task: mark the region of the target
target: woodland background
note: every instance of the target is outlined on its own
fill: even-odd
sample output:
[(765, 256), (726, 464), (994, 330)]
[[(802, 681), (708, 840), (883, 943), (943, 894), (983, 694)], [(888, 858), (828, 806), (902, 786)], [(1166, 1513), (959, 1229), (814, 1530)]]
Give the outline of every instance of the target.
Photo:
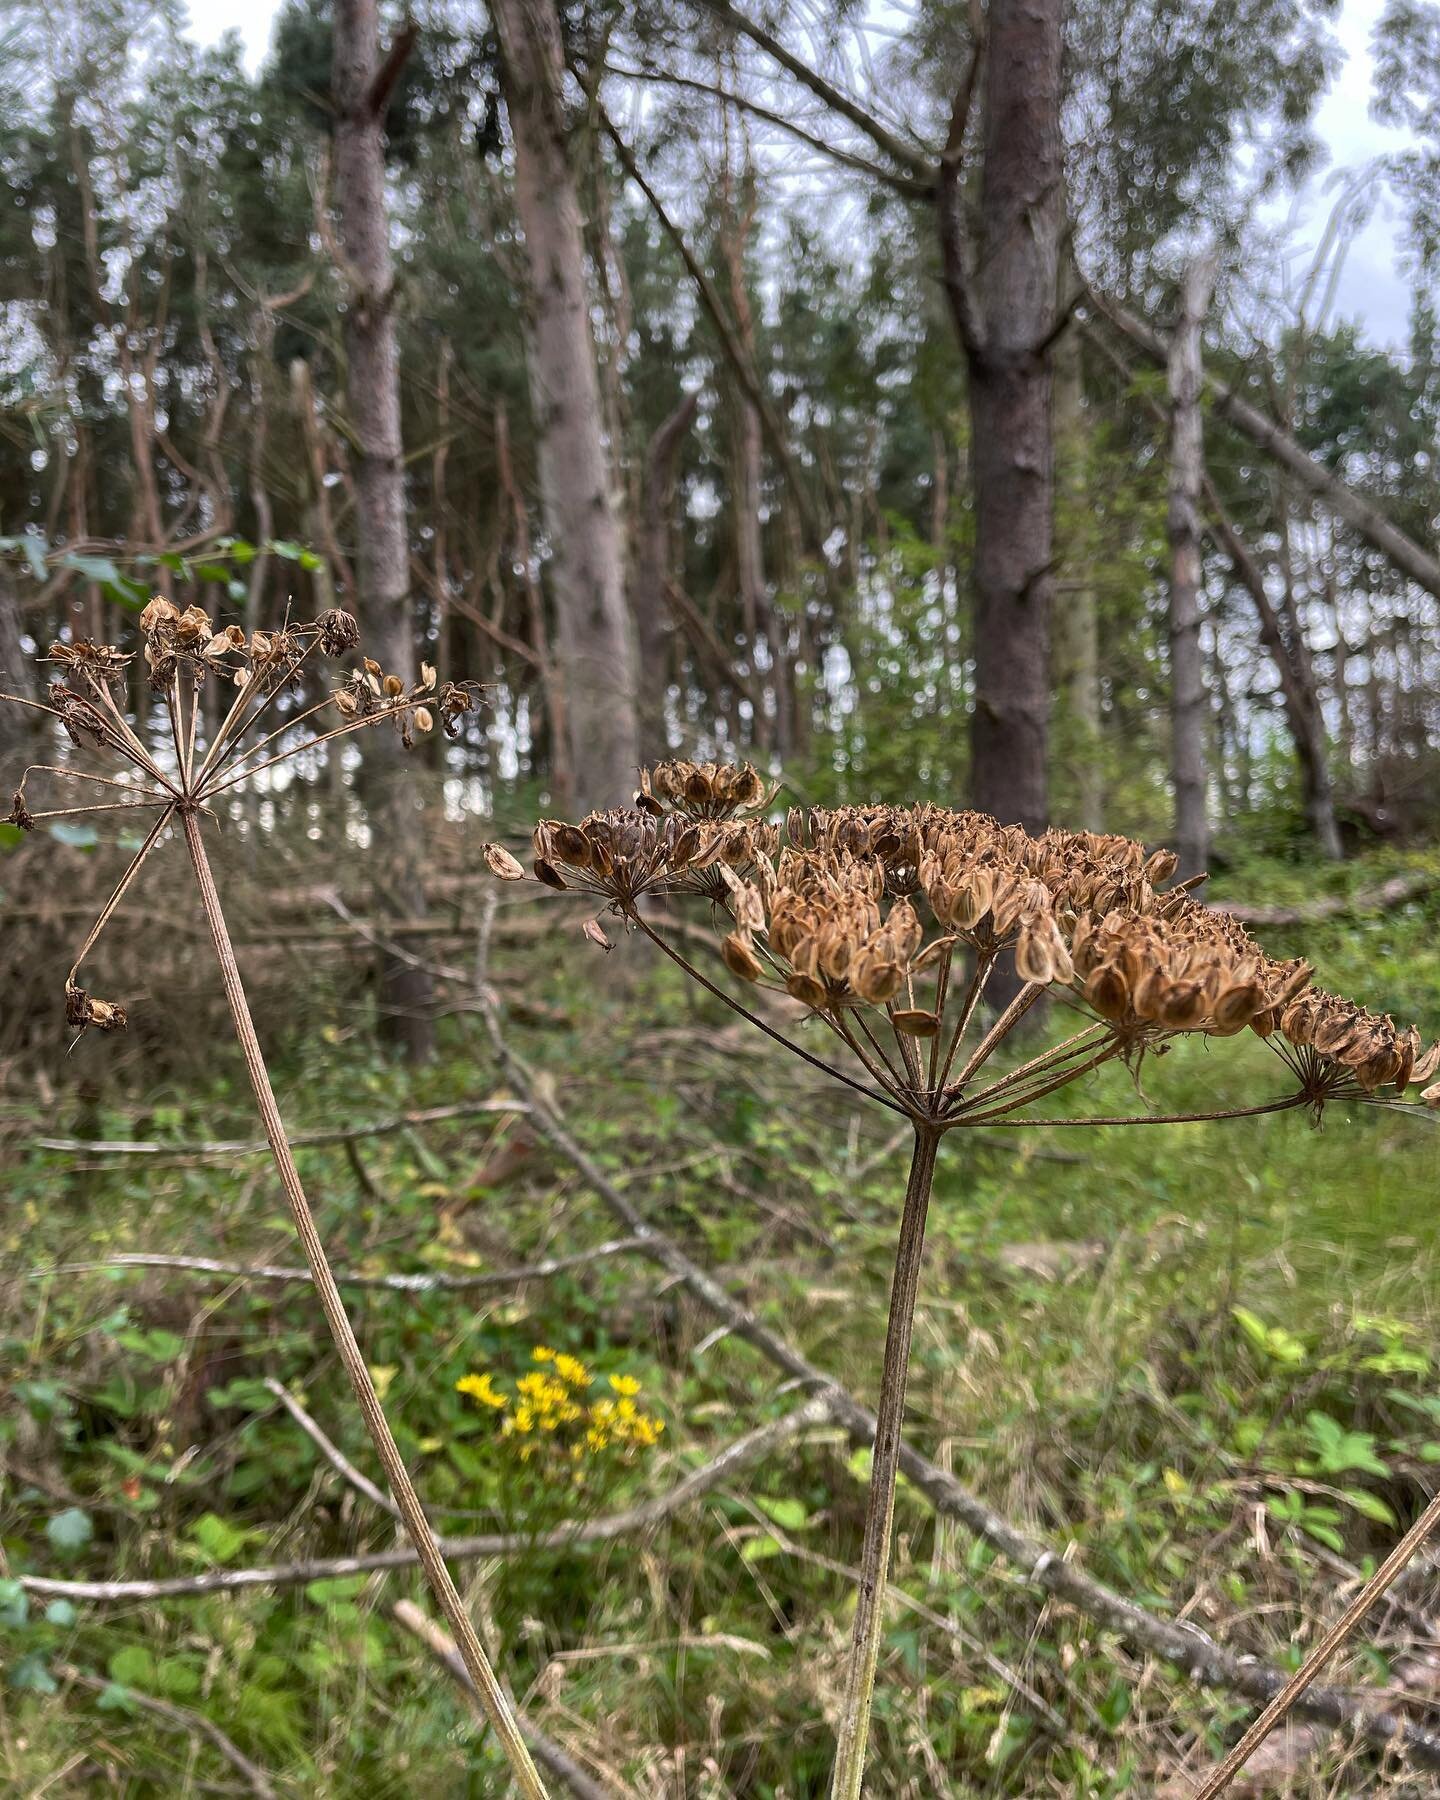
[[(506, 895), (488, 958), (509, 1066), (476, 1007), (483, 840), (629, 798), (638, 764), (669, 753), (755, 759), (796, 803), (923, 798), (1169, 842), (1273, 947), (1397, 1018), (1439, 1021), (1440, 8), (1390, 0), (1376, 26), (1372, 104), (1410, 148), (1340, 179), (1314, 260), (1297, 269), (1275, 203), (1324, 162), (1314, 111), (1338, 71), (1334, 5), (1296, 0), (861, 6), (447, 4), (282, 6), (263, 65), (188, 40), (179, 8), (150, 0), (7, 0), (0, 39), (0, 686), (35, 696), (56, 637), (134, 643), (138, 609), (153, 591), (262, 629), (344, 605), (387, 666), (487, 684), (488, 705), (458, 742), (304, 759), (234, 802), (217, 853), (285, 1109), (347, 1268), (441, 1281), (358, 1290), (361, 1335), (446, 1531), (537, 1535), (654, 1500), (792, 1400), (779, 1373), (685, 1284), (636, 1260), (627, 1203), (860, 1395), (873, 1391), (899, 1145), (736, 1034), (627, 945), (610, 957)], [(911, 1405), (917, 1444), (992, 1520), (904, 1493), (876, 1793), (1178, 1795), (1248, 1702), (1187, 1640), (1177, 1616), (1267, 1664), (1294, 1660), (1356, 1574), (1429, 1497), (1440, 1458), (1433, 1131), (1384, 1117), (1011, 1141), (944, 1161)], [(104, 951), (132, 1029), (65, 1054), (63, 972), (127, 852), (104, 825), (0, 832), (0, 1367), (0, 1782), (16, 1793), (502, 1793), (501, 1765), (392, 1607), (414, 1576), (306, 1575), (310, 1561), (389, 1547), (396, 1528), (334, 1469), (266, 1382), (283, 1382), (362, 1468), (366, 1453), (302, 1287), (234, 1272), (292, 1262), (186, 883), (150, 877)], [(528, 1712), (607, 1794), (800, 1796), (823, 1792), (863, 1499), (864, 1456), (832, 1426), (595, 1545), (486, 1552), (465, 1567)], [(513, 1381), (541, 1343), (638, 1379), (667, 1432), (648, 1455), (563, 1488), (508, 1459), (454, 1383), (471, 1370)], [(1436, 1722), (1439, 1583), (1426, 1565), (1337, 1678)], [(1253, 1792), (1426, 1794), (1433, 1777), (1312, 1724), (1282, 1744)], [(1409, 338), (1383, 346), (1335, 309), (1337, 273), (1360, 222), (1381, 199), (1400, 217)], [(281, 1583), (104, 1605), (30, 1599), (17, 1576), (129, 1579), (278, 1564)], [(1008, 1520), (1144, 1611), (1139, 1619), (1032, 1581), (1000, 1540)], [(1266, 1076), (1260, 1047), (1249, 1064), (1158, 1070), (1154, 1098), (1244, 1102)], [(0, 706), (0, 779), (57, 746)], [(121, 1255), (213, 1257), (221, 1270), (110, 1266)]]

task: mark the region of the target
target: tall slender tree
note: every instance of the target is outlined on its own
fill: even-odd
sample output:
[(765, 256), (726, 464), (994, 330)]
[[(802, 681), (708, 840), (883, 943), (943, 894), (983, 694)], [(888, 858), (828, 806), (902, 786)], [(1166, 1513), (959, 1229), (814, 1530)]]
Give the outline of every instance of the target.
[[(348, 297), (345, 317), (346, 401), (354, 447), (359, 606), (369, 640), (384, 668), (409, 686), (416, 675), (416, 622), (411, 600), (401, 424), (400, 370), (384, 164), (385, 107), (415, 37), (407, 24), (381, 58), (377, 0), (335, 0), (333, 15), (334, 184), (340, 224), (339, 259)], [(401, 776), (399, 741), (377, 732), (366, 747), (366, 775), (371, 801), (382, 813), (387, 862), (380, 885), (385, 908), (394, 916), (416, 916), (424, 911), (422, 826), (411, 783)], [(416, 962), (383, 952), (380, 967), (382, 1013), (389, 1033), (413, 1061), (425, 1058), (433, 1047), (430, 977)]]
[(553, 0), (492, 0), (491, 11), (501, 45), (503, 90), (514, 144), (516, 205), (525, 240), (531, 339), (529, 372), (544, 521), (550, 544), (558, 658), (566, 692), (566, 710), (577, 799), (582, 808), (602, 804), (634, 785), (639, 753), (634, 642), (626, 601), (622, 536), (613, 508), (586, 278), (580, 201), (569, 149), (564, 90), (565, 64), (560, 14)]

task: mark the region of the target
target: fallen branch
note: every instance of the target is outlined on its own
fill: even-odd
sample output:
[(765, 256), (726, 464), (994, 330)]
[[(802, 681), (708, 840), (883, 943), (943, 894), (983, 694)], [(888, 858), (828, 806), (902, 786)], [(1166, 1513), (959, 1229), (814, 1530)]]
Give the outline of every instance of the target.
[[(521, 1728), (537, 1761), (550, 1773), (566, 1783), (578, 1800), (612, 1800), (610, 1793), (588, 1774), (564, 1747), (540, 1731), (528, 1718), (523, 1718)], [(473, 1695), (473, 1683), (451, 1637), (413, 1601), (402, 1599), (392, 1607), (392, 1615), (400, 1626), (418, 1639), (445, 1668), (455, 1681)]]
[(263, 1385), (278, 1401), (336, 1471), (370, 1502), (397, 1519), (401, 1518), (399, 1510), (391, 1496), (381, 1490), (350, 1462), (300, 1403), (277, 1379), (266, 1378)]
[[(393, 1117), (350, 1127), (322, 1129), (292, 1133), (289, 1142), (296, 1148), (343, 1144), (455, 1119), (490, 1114), (524, 1114), (529, 1106), (519, 1101), (489, 1099), (408, 1111)], [(226, 1157), (269, 1153), (267, 1139), (170, 1143), (156, 1140), (90, 1140), (55, 1137), (39, 1137), (29, 1140), (33, 1148), (76, 1154), (160, 1157)]]
[[(649, 1532), (675, 1514), (806, 1431), (830, 1421), (830, 1404), (824, 1396), (816, 1396), (779, 1418), (740, 1437), (663, 1494), (618, 1513), (558, 1527), (548, 1532), (491, 1533), (437, 1539), (444, 1557), (455, 1560), (535, 1554), (539, 1551), (560, 1551), (616, 1541)], [(260, 1587), (297, 1586), (314, 1580), (390, 1571), (414, 1566), (419, 1559), (412, 1545), (403, 1545), (390, 1550), (343, 1557), (316, 1558), (269, 1566), (208, 1571), (197, 1575), (144, 1579), (87, 1581), (24, 1575), (17, 1577), (25, 1591), (38, 1597), (101, 1603), (188, 1597)]]
[[(245, 1780), (259, 1800), (279, 1800), (277, 1792), (263, 1770), (247, 1757), (221, 1729), (202, 1713), (126, 1688), (126, 1702), (188, 1735), (204, 1737)], [(70, 1684), (101, 1693), (112, 1691), (117, 1684), (63, 1663), (56, 1666), (55, 1673)]]
[[(364, 1273), (335, 1269), (334, 1278), (339, 1285), (412, 1293), (461, 1292), (518, 1285), (526, 1281), (543, 1279), (638, 1248), (634, 1238), (611, 1239), (585, 1251), (502, 1269), (469, 1273)], [(180, 1271), (226, 1279), (244, 1279), (272, 1283), (311, 1284), (310, 1270), (296, 1266), (241, 1264), (198, 1256), (142, 1253), (120, 1253), (103, 1260), (58, 1265), (29, 1272), (29, 1279), (44, 1279), (62, 1275), (126, 1269), (156, 1269)]]
[(1325, 896), (1313, 901), (1292, 906), (1254, 905), (1239, 901), (1210, 901), (1212, 910), (1228, 914), (1245, 924), (1271, 927), (1308, 924), (1335, 918), (1388, 911), (1440, 886), (1440, 870), (1413, 870), (1395, 876), (1377, 886), (1361, 890), (1351, 895)]

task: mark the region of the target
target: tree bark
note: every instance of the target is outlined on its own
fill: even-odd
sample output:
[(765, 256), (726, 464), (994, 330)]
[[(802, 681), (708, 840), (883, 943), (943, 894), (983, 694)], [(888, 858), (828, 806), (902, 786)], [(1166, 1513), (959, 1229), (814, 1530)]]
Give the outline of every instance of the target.
[[(389, 89), (403, 59), (405, 39), (399, 39), (382, 65), (376, 0), (336, 0), (333, 16), (334, 171), (344, 273), (350, 289), (345, 321), (347, 407), (354, 445), (359, 612), (373, 656), (409, 686), (416, 677), (415, 622), (410, 598), (408, 542), (402, 452), (398, 341), (393, 313), (394, 292), (385, 189), (383, 122)], [(395, 736), (373, 732), (365, 749), (366, 786), (377, 817), (377, 883), (383, 908), (391, 917), (412, 918), (423, 915), (423, 828), (413, 789), (400, 765), (404, 753)], [(380, 1000), (382, 1028), (412, 1062), (426, 1058), (433, 1049), (432, 986), (428, 972), (381, 953)]]
[[(1440, 599), (1440, 560), (1412, 540), (1377, 507), (1349, 487), (1286, 433), (1229, 386), (1212, 376), (1206, 381), (1214, 412), (1246, 435), (1309, 493), (1390, 561), (1392, 566)], [(1092, 289), (1091, 296), (1101, 314), (1154, 362), (1163, 365), (1167, 355), (1162, 341), (1143, 321)]]
[[(0, 691), (27, 700), (39, 699), (34, 663), (23, 647), (21, 612), (10, 569), (0, 561)], [(4, 801), (8, 804), (9, 788), (19, 783), (23, 753), (40, 737), (36, 727), (44, 718), (28, 708), (0, 704), (0, 780)]]
[(525, 238), (531, 322), (530, 388), (539, 452), (542, 505), (552, 554), (557, 650), (566, 693), (571, 761), (581, 810), (623, 803), (635, 781), (639, 755), (634, 648), (626, 604), (621, 536), (613, 510), (602, 433), (601, 402), (586, 288), (580, 204), (567, 147), (562, 87), (564, 66), (560, 21), (554, 0), (494, 0), (491, 10), (503, 53), (502, 82), (514, 145), (516, 203)]
[(1167, 533), (1172, 556), (1168, 619), (1171, 674), (1171, 769), (1174, 798), (1174, 847), (1179, 860), (1179, 877), (1185, 879), (1205, 871), (1209, 859), (1207, 722), (1208, 714), (1201, 643), (1202, 577), (1200, 497), (1203, 479), (1202, 331), (1215, 280), (1216, 264), (1212, 253), (1197, 257), (1186, 266), (1182, 282), (1180, 312), (1166, 361), (1170, 404), (1170, 453)]
[(636, 626), (640, 677), (640, 725), (642, 758), (648, 765), (669, 753), (666, 712), (674, 621), (670, 597), (671, 521), (676, 453), (697, 412), (699, 395), (688, 394), (650, 438), (644, 467), (639, 525), (632, 568), (631, 607)]
[(1292, 656), (1260, 567), (1221, 506), (1218, 494), (1207, 480), (1206, 503), (1212, 529), (1237, 578), (1255, 606), (1262, 643), (1271, 658), (1279, 678), (1282, 703), (1300, 767), (1306, 815), (1322, 854), (1332, 860), (1340, 860), (1343, 854), (1335, 813), (1323, 715), (1308, 657), (1301, 662)]
[(1048, 822), (1047, 763), (1050, 619), (1053, 581), (1053, 469), (1051, 363), (1063, 205), (1061, 155), (1061, 0), (993, 0), (988, 10), (978, 257), (969, 256), (959, 170), (972, 74), (963, 85), (942, 167), (938, 208), (946, 287), (967, 364), (972, 431), (972, 475), (976, 521), (975, 576), (975, 697), (972, 724), (972, 795), (976, 807), (1035, 831)]
[(1071, 757), (1070, 778), (1075, 796), (1076, 825), (1091, 832), (1103, 829), (1104, 787), (1100, 757), (1101, 721), (1097, 603), (1090, 558), (1083, 523), (1087, 506), (1087, 425), (1084, 412), (1080, 335), (1073, 326), (1064, 333), (1056, 345), (1054, 373), (1055, 438), (1059, 468), (1056, 497), (1069, 541), (1060, 535), (1058, 554), (1064, 578), (1056, 599), (1052, 623), (1052, 666), (1054, 691), (1061, 707), (1064, 745)]

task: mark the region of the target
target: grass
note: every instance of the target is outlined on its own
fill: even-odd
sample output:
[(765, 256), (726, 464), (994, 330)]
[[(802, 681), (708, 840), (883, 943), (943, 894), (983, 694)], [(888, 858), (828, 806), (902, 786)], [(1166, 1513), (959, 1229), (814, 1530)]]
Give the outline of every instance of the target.
[[(952, 1137), (942, 1150), (911, 1378), (912, 1435), (970, 1486), (1124, 1591), (1278, 1663), (1297, 1660), (1348, 1564), (1362, 1568), (1424, 1502), (1440, 1464), (1440, 1343), (1433, 1222), (1440, 1135), (1428, 1120), (1334, 1110), (1318, 1133), (1298, 1114), (1188, 1127)], [(0, 1329), (3, 1573), (161, 1574), (390, 1546), (395, 1526), (342, 1484), (260, 1384), (283, 1379), (361, 1467), (375, 1474), (306, 1291), (130, 1272), (8, 1284)], [(864, 1506), (865, 1458), (821, 1432), (635, 1543), (464, 1565), (463, 1581), (530, 1714), (618, 1793), (799, 1799), (824, 1792), (852, 1598)], [(134, 1708), (136, 1692), (205, 1713), (289, 1795), (502, 1794), (502, 1764), (387, 1612), (396, 1596), (424, 1592), (411, 1574), (114, 1608), (28, 1609), (0, 1580), (0, 1789), (67, 1794), (102, 1773), (124, 1795), (198, 1794), (236, 1777), (211, 1746)], [(597, 983), (595, 951), (530, 951), (530, 988), (567, 1018), (515, 1038), (551, 1079), (575, 1131), (664, 1227), (866, 1398), (874, 1398), (902, 1146), (875, 1164), (888, 1129), (726, 1031), (718, 1014), (636, 954)], [(771, 1370), (643, 1265), (618, 1257), (545, 1283), (475, 1296), (362, 1294), (356, 1323), (424, 1495), (452, 1529), (533, 1529), (660, 1491), (747, 1426), (785, 1410)], [(1197, 1731), (1210, 1750), (1246, 1709), (1131, 1656), (1086, 1621), (1036, 1598), (901, 1485), (895, 1584), (930, 1610), (892, 1615), (874, 1729), (875, 1792), (977, 1796), (1155, 1794)], [(516, 1156), (518, 1125), (473, 1119), (361, 1144), (360, 1174), (340, 1150), (304, 1151), (301, 1170), (348, 1266), (464, 1270), (576, 1250), (613, 1234), (570, 1171), (538, 1147)], [(291, 1263), (281, 1197), (262, 1159), (187, 1169), (27, 1153), (9, 1173), (0, 1247), (12, 1273), (138, 1248)], [(653, 1453), (588, 1468), (578, 1489), (517, 1460), (454, 1380), (482, 1367), (511, 1384), (540, 1342), (637, 1380), (668, 1429)], [(412, 1085), (375, 1060), (337, 1009), (276, 1073), (294, 1130), (472, 1097), (496, 1079), (474, 1036), (452, 1021), (443, 1058)], [(1277, 950), (1309, 954), (1325, 981), (1405, 1016), (1440, 1025), (1435, 897), (1391, 917), (1264, 934)], [(1184, 1047), (1143, 1069), (1144, 1091), (1164, 1108), (1248, 1103), (1283, 1088), (1281, 1065), (1250, 1040)], [(105, 1135), (185, 1139), (253, 1134), (236, 1066), (199, 1090), (113, 1097), (99, 1122)], [(1385, 1681), (1407, 1655), (1400, 1615), (1382, 1609), (1344, 1679)], [(1057, 1738), (973, 1651), (976, 1639), (1010, 1664), (1065, 1722)], [(1364, 1765), (1337, 1774), (1335, 1747), (1293, 1772), (1294, 1794), (1356, 1791)], [(1299, 880), (1268, 864), (1231, 875), (1248, 897), (1287, 900)], [(1123, 1070), (1076, 1093), (1075, 1111), (1139, 1105)], [(101, 1694), (65, 1684), (65, 1664), (109, 1680)], [(1372, 863), (1336, 878), (1363, 889), (1391, 872)]]

